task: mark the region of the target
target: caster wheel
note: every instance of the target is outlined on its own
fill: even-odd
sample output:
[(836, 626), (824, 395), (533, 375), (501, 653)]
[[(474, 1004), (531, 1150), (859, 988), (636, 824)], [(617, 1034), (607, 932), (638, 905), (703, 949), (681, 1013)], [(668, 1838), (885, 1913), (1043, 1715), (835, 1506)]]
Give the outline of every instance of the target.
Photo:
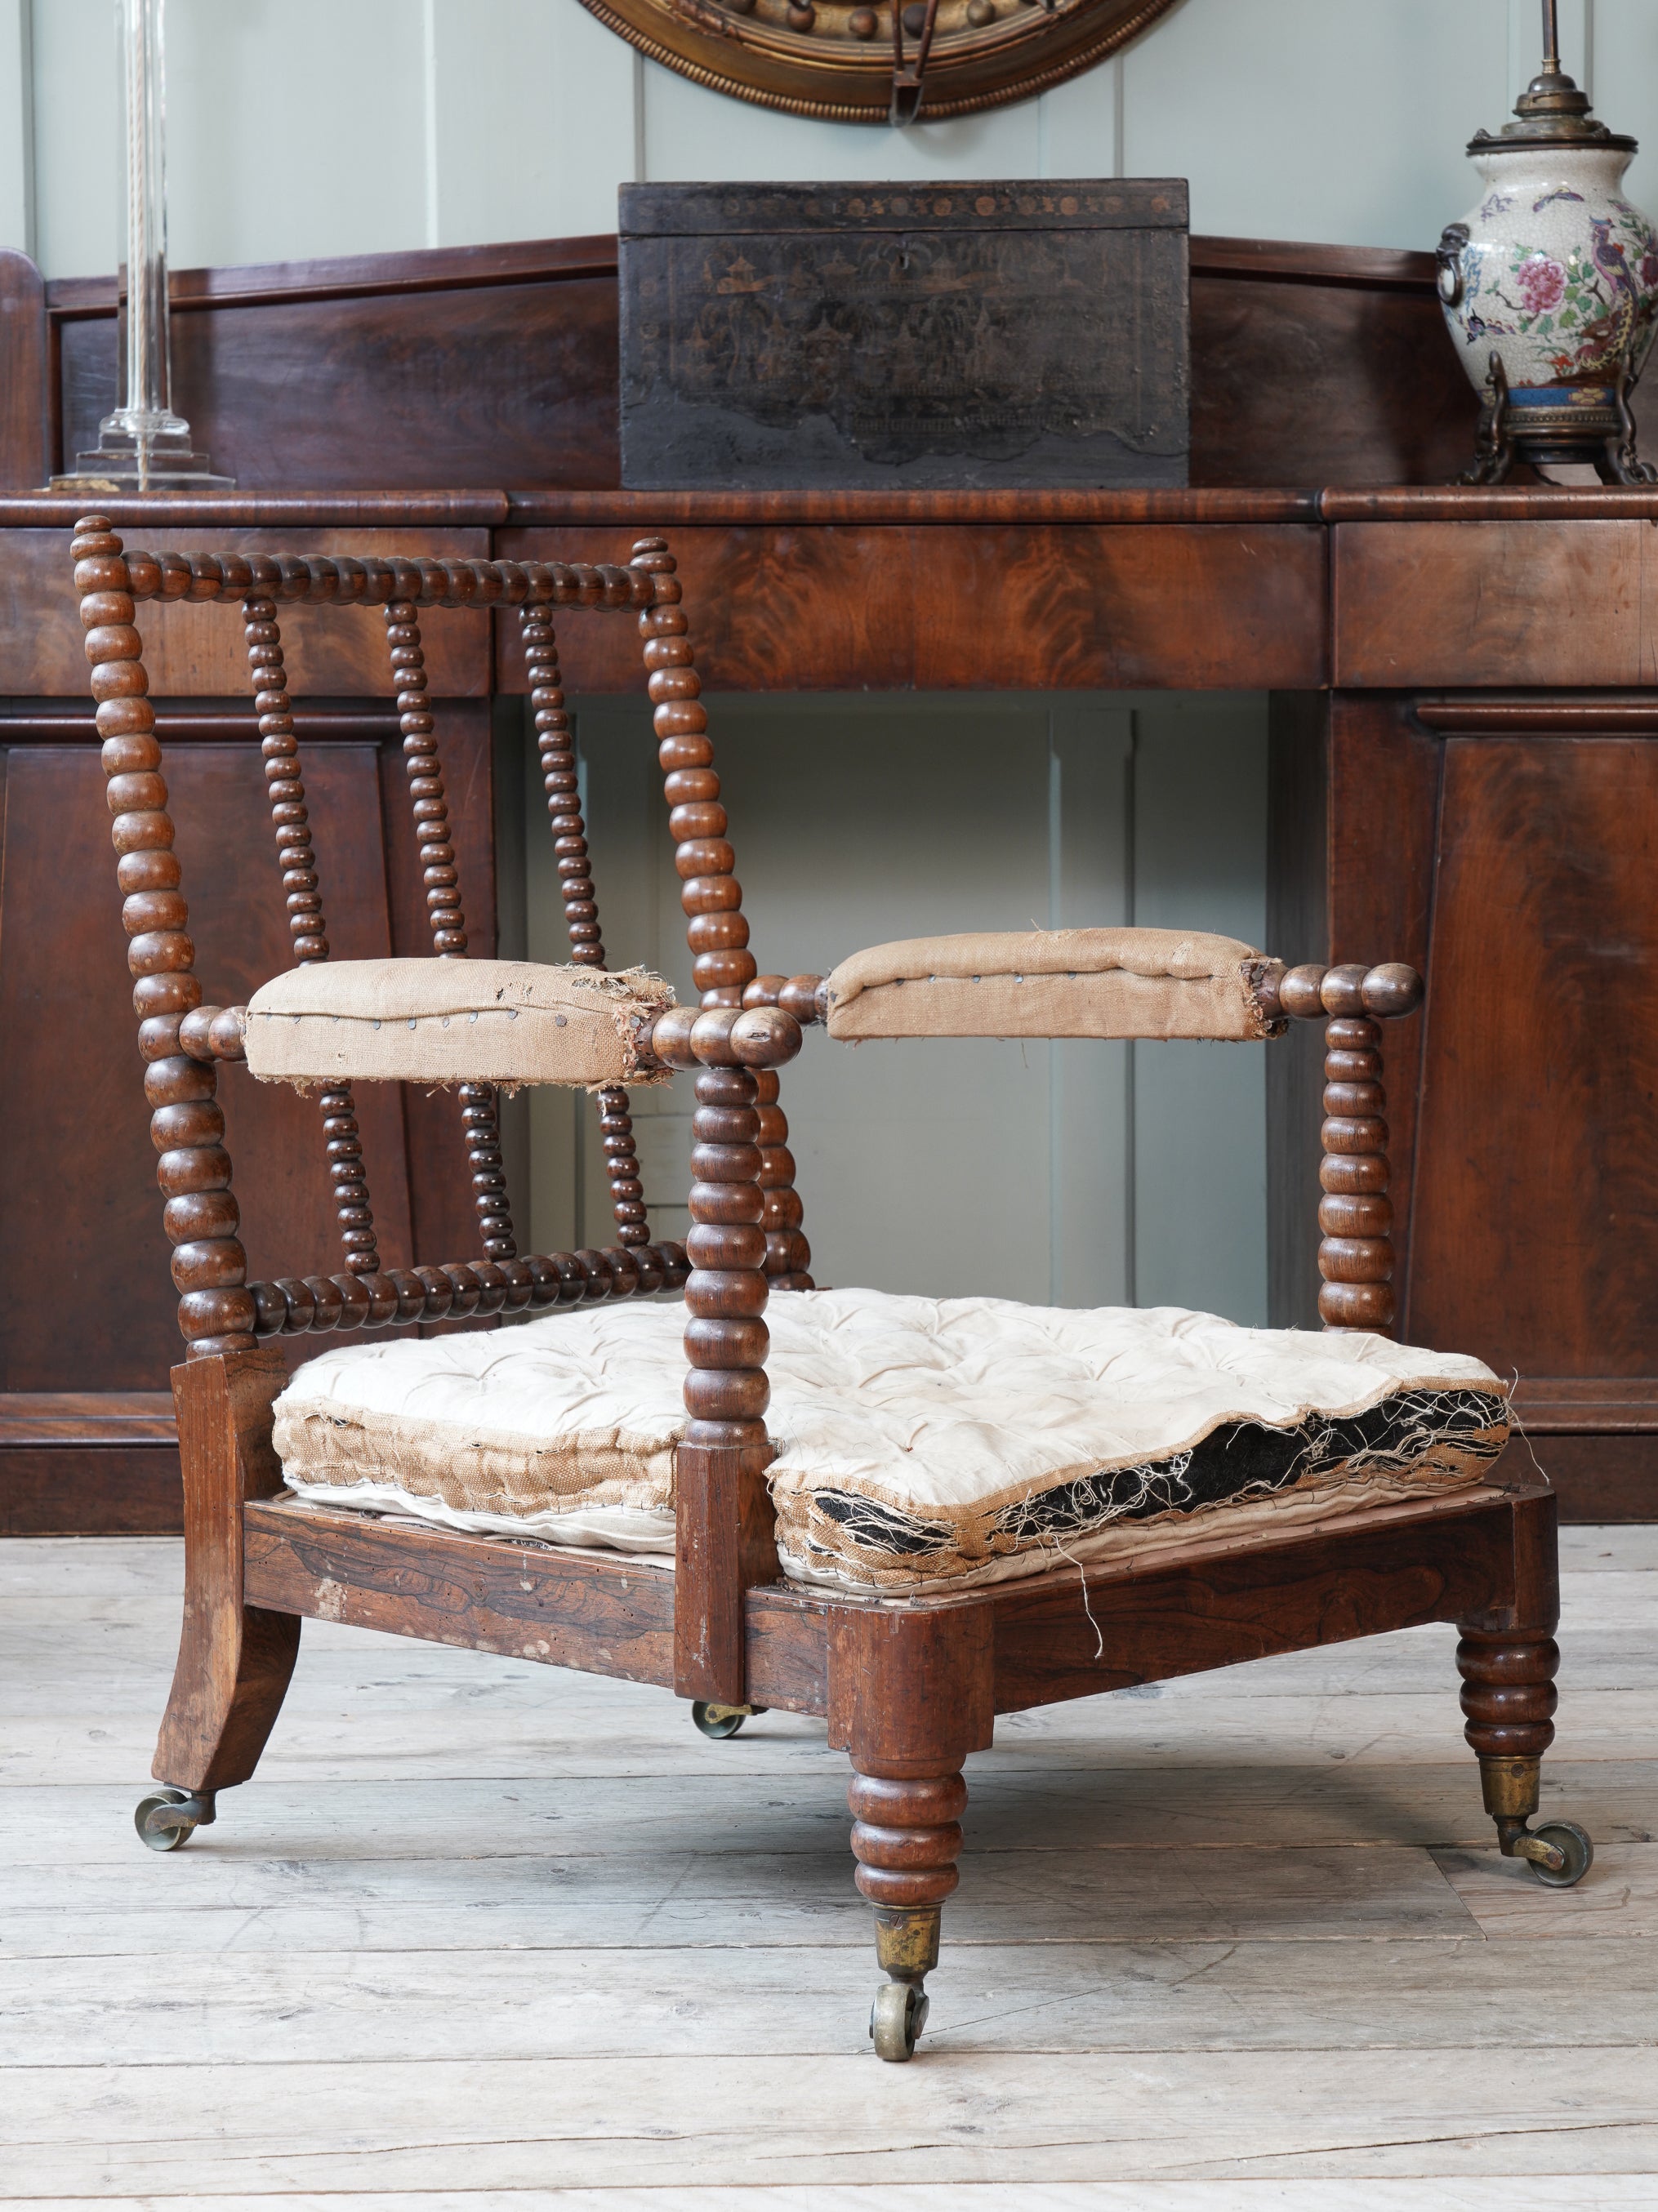
[(1529, 1862), (1533, 1876), (1545, 1886), (1563, 1887), (1575, 1887), (1588, 1871), (1594, 1862), (1594, 1847), (1590, 1837), (1582, 1826), (1571, 1821), (1551, 1821), (1532, 1830), (1533, 1837), (1563, 1853), (1566, 1863), (1557, 1870), (1533, 1861)]
[(735, 1706), (698, 1701), (692, 1705), (692, 1717), (695, 1726), (706, 1737), (717, 1741), (728, 1740), (739, 1732), (746, 1719), (764, 1709), (747, 1705)]
[(869, 2033), (879, 2057), (888, 2063), (905, 2063), (913, 2057), (917, 2041), (924, 2027), (929, 2009), (929, 1999), (923, 1990), (913, 1984), (890, 1981), (878, 1990), (870, 2016)]
[(173, 1814), (173, 1808), (192, 1806), (192, 1800), (182, 1790), (167, 1789), (143, 1798), (134, 1812), (135, 1827), (141, 1841), (150, 1850), (162, 1852), (178, 1850), (193, 1836), (197, 1824), (194, 1820), (181, 1820)]

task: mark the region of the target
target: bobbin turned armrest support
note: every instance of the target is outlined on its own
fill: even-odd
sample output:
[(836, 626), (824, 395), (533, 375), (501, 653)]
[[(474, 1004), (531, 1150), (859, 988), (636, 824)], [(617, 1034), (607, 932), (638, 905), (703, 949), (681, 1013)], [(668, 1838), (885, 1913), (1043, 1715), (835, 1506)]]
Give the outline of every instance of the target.
[(1393, 962), (1370, 968), (1359, 962), (1330, 968), (1308, 963), (1286, 969), (1272, 962), (1255, 986), (1256, 998), (1269, 1018), (1399, 1018), (1417, 1011), (1425, 990), (1422, 978), (1413, 967)]
[(682, 1070), (703, 1066), (772, 1070), (786, 1065), (799, 1054), (802, 1042), (801, 1022), (794, 1014), (774, 1006), (759, 1005), (742, 1007), (674, 1007), (641, 1024), (637, 1036), (640, 1050), (664, 1066)]
[(1326, 1018), (1321, 1178), (1319, 1314), (1326, 1327), (1389, 1330), (1397, 1309), (1391, 1282), (1394, 1269), (1381, 1019), (1401, 1018), (1417, 1010), (1423, 995), (1423, 978), (1410, 966), (1392, 963), (1368, 969), (1362, 963), (1326, 969), (1311, 965), (1284, 970), (1262, 988), (1283, 1015), (1303, 1019)]
[(205, 1004), (184, 1015), (179, 1023), (178, 1041), (181, 1052), (199, 1063), (244, 1061), (247, 1011), (246, 1005), (223, 1008)]

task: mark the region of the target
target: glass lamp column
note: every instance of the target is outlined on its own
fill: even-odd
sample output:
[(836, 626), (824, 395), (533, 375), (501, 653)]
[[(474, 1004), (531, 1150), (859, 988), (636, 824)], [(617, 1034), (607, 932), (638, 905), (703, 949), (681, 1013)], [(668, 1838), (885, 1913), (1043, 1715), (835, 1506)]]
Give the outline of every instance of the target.
[(120, 282), (127, 311), (117, 409), (101, 422), (98, 447), (76, 455), (76, 482), (94, 481), (123, 490), (216, 489), (234, 487), (234, 478), (212, 474), (208, 456), (193, 451), (189, 423), (170, 406), (170, 339), (166, 232), (163, 0), (116, 0), (119, 69), (125, 112), (125, 254)]

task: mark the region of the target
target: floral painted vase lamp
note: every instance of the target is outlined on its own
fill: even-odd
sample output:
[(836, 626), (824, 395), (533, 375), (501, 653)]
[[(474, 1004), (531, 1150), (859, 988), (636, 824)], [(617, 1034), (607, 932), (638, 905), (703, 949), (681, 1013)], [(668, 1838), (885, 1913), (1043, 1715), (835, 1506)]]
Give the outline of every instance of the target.
[(1541, 468), (1589, 462), (1608, 483), (1658, 481), (1658, 470), (1637, 459), (1629, 395), (1644, 365), (1658, 321), (1658, 237), (1649, 219), (1621, 196), (1622, 179), (1638, 145), (1592, 117), (1588, 98), (1560, 68), (1556, 0), (1544, 0), (1544, 63), (1500, 134), (1478, 133), (1467, 148), (1487, 187), (1478, 208), (1445, 230), (1437, 252), (1441, 301), (1466, 368), (1484, 400), (1475, 463), (1463, 482), (1500, 483), (1517, 460)]

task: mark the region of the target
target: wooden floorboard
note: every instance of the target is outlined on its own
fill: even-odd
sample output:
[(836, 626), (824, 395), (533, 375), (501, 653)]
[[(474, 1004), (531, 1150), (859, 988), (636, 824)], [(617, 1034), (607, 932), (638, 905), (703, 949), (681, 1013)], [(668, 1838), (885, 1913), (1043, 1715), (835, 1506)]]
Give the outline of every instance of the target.
[[(1516, 2212), (1515, 2179), (1265, 2181), (1238, 2177), (1223, 2184), (1170, 2181), (1037, 2184), (857, 2185), (631, 2187), (610, 2185), (594, 2189), (343, 2193), (308, 2191), (280, 2195), (281, 2212)], [(1551, 2176), (1547, 2187), (1549, 2212), (1653, 2212), (1652, 2183), (1643, 2176), (1578, 2178)], [(272, 2212), (271, 2196), (230, 2196), (200, 2194), (192, 2200), (193, 2212)], [(154, 2197), (107, 2197), (97, 2200), (104, 2212), (153, 2212)], [(11, 2212), (60, 2212), (62, 2199), (5, 2199)]]
[(168, 1540), (12, 1541), (0, 1561), (0, 2207), (188, 2205), (191, 2212), (1505, 2212), (1535, 2197), (1581, 2212), (1658, 2203), (1658, 1529), (1566, 1530), (1560, 1744), (1545, 1772), (1545, 1808), (1585, 1820), (1600, 1856), (1579, 1891), (1551, 1893), (1493, 1851), (1460, 1729), (1450, 1632), (1433, 1628), (1006, 1719), (969, 1771), (967, 1849), (917, 2063), (882, 2068), (863, 2033), (875, 1972), (845, 1842), (844, 1764), (814, 1720), (771, 1714), (715, 1746), (663, 1692), (308, 1623), (295, 1686), (259, 1774), (182, 1853), (148, 1855), (131, 1833), (177, 1639), (179, 1547)]

